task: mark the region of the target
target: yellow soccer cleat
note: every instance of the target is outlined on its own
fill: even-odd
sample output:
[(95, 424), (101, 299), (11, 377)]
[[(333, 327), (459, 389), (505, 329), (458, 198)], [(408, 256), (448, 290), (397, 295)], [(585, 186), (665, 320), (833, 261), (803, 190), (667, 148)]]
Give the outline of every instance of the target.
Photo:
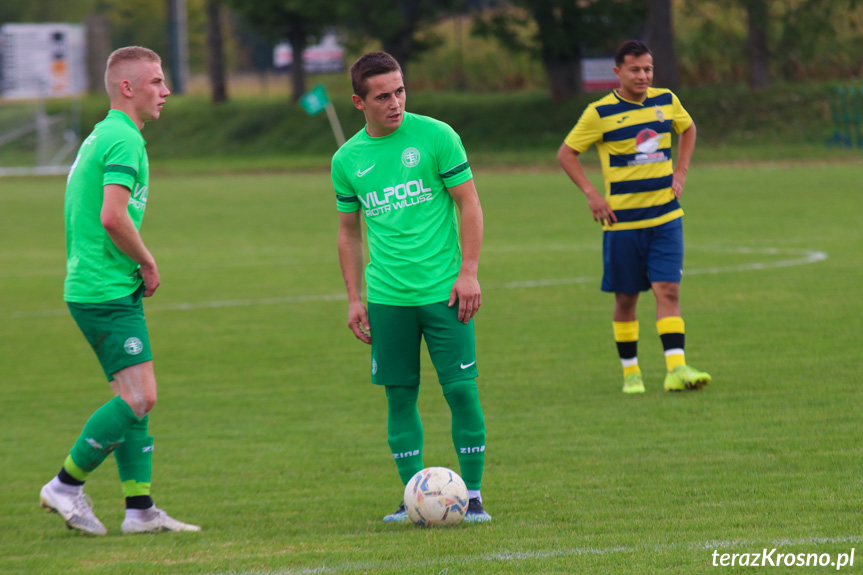
[(711, 377), (708, 373), (699, 371), (691, 366), (685, 365), (680, 365), (667, 374), (664, 383), (664, 390), (669, 391), (699, 390), (711, 383)]
[(627, 394), (644, 393), (645, 389), (641, 373), (633, 373), (626, 376), (624, 381), (623, 392)]

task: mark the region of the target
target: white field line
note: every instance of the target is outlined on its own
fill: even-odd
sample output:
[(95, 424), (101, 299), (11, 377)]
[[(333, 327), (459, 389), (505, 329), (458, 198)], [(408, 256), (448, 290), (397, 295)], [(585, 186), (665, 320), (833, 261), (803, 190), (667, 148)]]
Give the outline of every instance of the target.
[[(787, 255), (792, 257), (787, 259), (714, 267), (690, 269), (684, 271), (685, 276), (753, 271), (812, 264), (827, 259), (827, 254), (819, 251), (772, 248), (753, 248), (743, 247), (731, 248), (705, 247), (706, 250), (727, 251), (744, 254)], [(217, 300), (217, 301), (172, 304), (147, 304), (146, 312), (163, 311), (185, 311), (203, 309), (291, 304), (327, 301), (341, 301), (346, 299), (346, 294), (311, 294), (307, 295), (252, 299)], [(525, 289), (569, 285), (599, 281), (596, 277), (583, 276), (572, 278), (562, 278), (531, 280), (483, 284), (483, 289)], [(48, 317), (65, 315), (69, 312), (63, 308), (53, 310), (13, 312), (9, 317), (13, 319)]]
[[(485, 564), (527, 562), (549, 559), (589, 555), (634, 554), (655, 553), (677, 550), (696, 550), (705, 552), (704, 565), (712, 565), (712, 551), (732, 549), (741, 553), (759, 553), (780, 547), (799, 546), (815, 547), (819, 546), (863, 542), (863, 538), (856, 536), (840, 536), (836, 537), (815, 537), (766, 541), (746, 540), (696, 542), (682, 545), (674, 543), (650, 546), (619, 546), (594, 548), (590, 547), (561, 548), (535, 551), (504, 551), (473, 556), (457, 556), (449, 555), (434, 559), (413, 562), (398, 559), (376, 562), (369, 561), (352, 563), (348, 562), (311, 568), (274, 570), (236, 571), (218, 571), (209, 575), (305, 575), (377, 571), (387, 569), (409, 570), (416, 573), (445, 574), (450, 567), (477, 567)], [(441, 564), (446, 566), (443, 571), (430, 571), (433, 565), (438, 570)], [(815, 551), (798, 551), (802, 553), (815, 553)]]

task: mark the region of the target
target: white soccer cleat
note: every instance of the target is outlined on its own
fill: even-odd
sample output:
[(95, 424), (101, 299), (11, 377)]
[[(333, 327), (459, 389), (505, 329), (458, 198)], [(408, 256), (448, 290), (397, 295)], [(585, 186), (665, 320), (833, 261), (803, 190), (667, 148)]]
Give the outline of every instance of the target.
[(84, 533), (95, 535), (104, 535), (108, 532), (106, 528), (93, 513), (92, 502), (88, 496), (81, 490), (76, 493), (63, 493), (52, 488), (50, 483), (42, 487), (40, 494), (41, 506), (60, 515), (69, 529), (77, 529)]
[(142, 512), (149, 518), (142, 520), (127, 517), (123, 522), (121, 526), (122, 532), (128, 534), (143, 533), (178, 532), (195, 532), (203, 530), (200, 526), (184, 523), (171, 517), (163, 510), (153, 507)]

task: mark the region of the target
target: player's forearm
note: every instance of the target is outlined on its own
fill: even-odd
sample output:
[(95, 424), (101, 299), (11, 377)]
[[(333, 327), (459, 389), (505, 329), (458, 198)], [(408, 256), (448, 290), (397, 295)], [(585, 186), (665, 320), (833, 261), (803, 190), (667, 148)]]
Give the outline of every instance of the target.
[(344, 230), (340, 230), (338, 238), (338, 250), (341, 269), (349, 301), (359, 301), (361, 297), (363, 272), (364, 256), (362, 240), (361, 236), (357, 237), (354, 233)]
[(691, 159), (694, 152), (696, 137), (696, 127), (693, 122), (685, 131), (680, 134), (678, 145), (678, 157), (674, 171), (685, 176), (688, 171)]
[(143, 241), (128, 212), (129, 199), (131, 192), (127, 187), (116, 184), (109, 184), (104, 187), (102, 207), (100, 213), (100, 221), (113, 243), (127, 256), (144, 268), (155, 269), (156, 263)]
[(461, 273), (467, 273), (477, 276), (483, 233), (483, 215), (481, 206), (478, 201), (465, 202), (461, 209), (461, 240), (462, 254)]
[(564, 171), (582, 192), (587, 196), (593, 193), (598, 193), (595, 187), (586, 175), (576, 152), (566, 144), (562, 144), (558, 152), (558, 161)]
[(103, 218), (103, 226), (114, 244), (127, 256), (144, 268), (155, 268), (156, 264), (155, 260), (145, 245), (131, 219), (126, 213), (120, 216), (111, 218)]

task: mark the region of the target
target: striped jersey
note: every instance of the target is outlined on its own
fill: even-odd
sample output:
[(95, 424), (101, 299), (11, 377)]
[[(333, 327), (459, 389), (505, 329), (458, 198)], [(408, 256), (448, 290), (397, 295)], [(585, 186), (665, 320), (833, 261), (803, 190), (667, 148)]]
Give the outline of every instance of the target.
[(690, 127), (693, 121), (676, 96), (669, 89), (649, 88), (645, 98), (640, 104), (624, 99), (615, 91), (588, 106), (564, 142), (577, 153), (584, 153), (595, 143), (599, 154), (605, 186), (605, 197), (618, 220), (612, 227), (604, 225), (604, 230), (619, 230), (645, 228), (657, 226), (682, 216), (683, 211), (672, 190), (673, 173), (671, 147), (672, 143), (671, 129), (679, 134)]

